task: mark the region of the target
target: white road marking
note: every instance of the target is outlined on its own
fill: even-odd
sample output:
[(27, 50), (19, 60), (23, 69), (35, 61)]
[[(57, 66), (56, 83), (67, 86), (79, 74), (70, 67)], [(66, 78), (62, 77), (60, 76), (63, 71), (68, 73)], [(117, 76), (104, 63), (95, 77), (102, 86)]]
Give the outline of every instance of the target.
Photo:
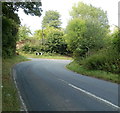
[(82, 89), (71, 84), (67, 84), (70, 86), (73, 88), (74, 88), (82, 92), (95, 98), (108, 104), (118, 109), (120, 109), (120, 107), (114, 104), (107, 100), (103, 99), (102, 98), (95, 95)]
[[(13, 69), (13, 73), (12, 74), (13, 74), (13, 79), (19, 95), (19, 97), (21, 101), (22, 102), (23, 108), (25, 112), (28, 113), (27, 107), (26, 106), (18, 88), (17, 83), (15, 77), (16, 76), (16, 71)], [(21, 111), (23, 111), (22, 109)], [(11, 71), (12, 72), (12, 71)]]
[(108, 104), (118, 109), (119, 111), (120, 109), (120, 107), (114, 104), (109, 101), (95, 95), (91, 93), (80, 88), (74, 85), (69, 83), (66, 81), (62, 79), (57, 79), (67, 84), (73, 88), (78, 90), (86, 94), (95, 98)]
[(70, 84), (68, 82), (62, 79), (58, 79), (60, 78), (57, 79), (67, 84)]

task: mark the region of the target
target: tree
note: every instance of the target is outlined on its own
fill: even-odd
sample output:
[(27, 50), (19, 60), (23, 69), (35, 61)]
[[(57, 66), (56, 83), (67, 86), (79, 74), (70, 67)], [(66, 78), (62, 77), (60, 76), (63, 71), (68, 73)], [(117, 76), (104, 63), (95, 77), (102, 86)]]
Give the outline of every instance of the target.
[(42, 27), (44, 28), (49, 27), (60, 28), (61, 24), (60, 18), (60, 14), (56, 11), (51, 10), (47, 11), (46, 12), (42, 22)]
[(4, 58), (7, 57), (9, 57), (15, 54), (16, 48), (16, 41), (18, 38), (17, 39), (18, 26), (14, 20), (10, 19), (8, 19), (8, 18), (4, 16), (3, 18), (2, 16), (2, 54)]
[(41, 2), (2, 2), (2, 31), (3, 37), (2, 35), (3, 41), (3, 48), (2, 46), (3, 52), (3, 57), (8, 57), (14, 55), (15, 55), (16, 49), (16, 42), (18, 38), (17, 36), (18, 30), (20, 24), (20, 20), (17, 13), (18, 9), (21, 8), (25, 10), (23, 11), (27, 14), (38, 16), (41, 16), (41, 10), (40, 6), (42, 5)]
[(100, 27), (108, 27), (106, 28), (110, 27), (108, 25), (107, 12), (104, 12), (102, 9), (94, 7), (95, 6), (89, 5), (88, 5), (82, 2), (78, 2), (78, 4), (77, 4), (72, 7), (72, 12), (71, 10), (70, 14), (72, 17), (73, 18), (77, 18), (75, 17), (87, 20), (91, 19), (89, 20), (92, 20), (93, 18), (93, 22), (96, 21), (102, 26)]
[(18, 39), (19, 41), (29, 39), (29, 34), (30, 36), (31, 32), (29, 28), (29, 26), (28, 28), (25, 24), (24, 26), (20, 26), (19, 28), (18, 35)]
[(86, 24), (84, 20), (77, 18), (74, 19), (70, 21), (69, 21), (68, 25), (66, 29), (67, 36), (66, 37), (66, 41), (68, 45), (68, 48), (72, 51), (75, 56), (79, 56), (83, 54), (83, 53), (87, 51), (85, 49), (86, 47), (87, 45), (88, 47), (87, 43), (88, 39), (87, 41), (84, 37), (84, 33), (86, 32), (86, 27), (85, 23)]
[(67, 41), (72, 43), (68, 43), (72, 51), (72, 47), (74, 51), (73, 51), (76, 56), (82, 56), (89, 55), (91, 50), (97, 50), (103, 47), (104, 45), (104, 38), (106, 38), (109, 31), (108, 19), (107, 18), (106, 12), (105, 12), (99, 8), (93, 7), (92, 5), (88, 5), (81, 2), (77, 3), (79, 4), (73, 6), (72, 11), (71, 10), (70, 14), (72, 17), (72, 18), (68, 24), (67, 28), (66, 30), (68, 35), (68, 39), (66, 39), (70, 41)]
[(88, 5), (81, 2), (78, 2), (78, 4), (73, 6), (72, 8), (72, 12), (71, 10), (70, 14), (72, 17), (73, 18), (79, 18), (85, 20), (87, 24), (88, 32), (86, 35), (86, 36), (91, 37), (90, 34), (95, 37), (99, 37), (103, 38), (106, 37), (107, 33), (108, 35), (109, 29), (108, 20), (107, 16), (107, 12), (104, 12), (102, 9), (91, 6), (93, 5)]
[(118, 27), (116, 27), (112, 35), (113, 39), (113, 41), (112, 39), (114, 50), (115, 48), (120, 55), (120, 28)]
[(52, 27), (50, 32), (48, 32), (45, 44), (45, 50), (46, 52), (57, 53), (62, 54), (66, 54), (67, 50), (67, 45), (64, 39), (63, 38), (64, 34), (62, 30), (57, 29), (53, 28)]
[(34, 38), (38, 39), (39, 40), (43, 39), (42, 38), (46, 39), (48, 36), (47, 35), (54, 30), (56, 29), (53, 27), (48, 26), (44, 29), (36, 30), (34, 34)]
[(17, 12), (16, 14), (15, 11), (18, 12), (19, 8), (22, 8), (27, 15), (29, 14), (33, 16), (41, 16), (42, 9), (41, 8), (42, 5), (41, 2), (2, 2), (2, 9), (3, 15), (13, 19), (14, 18), (17, 16)]
[(42, 39), (42, 32), (43, 34), (42, 30), (36, 30), (34, 33), (34, 38), (38, 40)]

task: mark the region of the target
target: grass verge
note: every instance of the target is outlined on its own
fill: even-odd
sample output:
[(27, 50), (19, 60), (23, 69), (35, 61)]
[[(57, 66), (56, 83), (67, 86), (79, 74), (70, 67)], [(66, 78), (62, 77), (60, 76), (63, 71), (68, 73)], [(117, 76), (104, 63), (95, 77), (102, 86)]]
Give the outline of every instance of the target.
[(119, 75), (118, 74), (114, 74), (109, 72), (107, 72), (100, 70), (88, 70), (84, 68), (76, 62), (74, 61), (72, 62), (66, 66), (67, 68), (73, 71), (83, 75), (90, 76), (97, 78), (98, 78), (109, 81), (116, 83), (120, 83), (120, 80), (118, 79)]
[(26, 57), (37, 58), (50, 59), (59, 59), (68, 60), (72, 60), (72, 58), (67, 56), (59, 55), (48, 55), (44, 54), (46, 55), (42, 54), (44, 55), (39, 55), (31, 54), (19, 53), (22, 55)]
[(2, 111), (20, 111), (21, 104), (19, 99), (18, 97), (18, 93), (14, 83), (13, 80), (11, 73), (11, 69), (14, 64), (24, 61), (25, 61), (29, 60), (22, 56), (16, 56), (11, 58), (5, 59), (3, 59), (2, 62), (2, 87), (3, 85), (2, 92)]

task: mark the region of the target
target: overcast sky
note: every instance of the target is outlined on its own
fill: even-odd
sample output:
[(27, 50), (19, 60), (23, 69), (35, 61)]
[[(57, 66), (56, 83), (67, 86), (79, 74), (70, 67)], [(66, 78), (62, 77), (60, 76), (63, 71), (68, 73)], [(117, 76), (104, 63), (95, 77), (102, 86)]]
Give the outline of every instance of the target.
[(118, 3), (120, 0), (41, 0), (42, 2), (42, 11), (43, 9), (42, 16), (40, 17), (33, 16), (29, 16), (25, 14), (24, 14), (22, 10), (20, 10), (18, 14), (19, 14), (21, 20), (21, 24), (23, 25), (26, 24), (32, 31), (32, 32), (38, 29), (41, 29), (41, 24), (43, 17), (44, 16), (46, 11), (51, 10), (55, 10), (59, 12), (61, 16), (62, 26), (64, 28), (66, 27), (67, 23), (70, 18), (69, 13), (70, 10), (71, 12), (72, 7), (74, 4), (75, 3), (79, 3), (77, 2), (81, 1), (87, 4), (91, 4), (96, 7), (99, 7), (105, 11), (107, 11), (109, 23), (111, 25), (118, 25)]

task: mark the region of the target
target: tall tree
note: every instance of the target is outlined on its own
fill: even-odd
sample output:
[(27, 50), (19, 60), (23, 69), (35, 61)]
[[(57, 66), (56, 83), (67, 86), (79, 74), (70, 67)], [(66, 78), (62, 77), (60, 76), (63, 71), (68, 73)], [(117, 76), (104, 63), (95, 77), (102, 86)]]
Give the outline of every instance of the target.
[(59, 12), (51, 10), (47, 11), (46, 12), (42, 22), (42, 27), (44, 28), (49, 27), (60, 28), (61, 25), (60, 16)]
[(109, 28), (107, 16), (106, 12), (105, 12), (99, 8), (93, 7), (92, 5), (88, 5), (81, 2), (77, 3), (79, 4), (73, 6), (72, 11), (71, 10), (70, 14), (72, 17), (72, 18), (68, 24), (67, 29), (68, 39), (70, 43), (67, 44), (71, 47), (73, 44), (74, 51), (77, 56), (79, 56), (83, 55), (83, 56), (88, 53), (89, 54), (91, 50), (95, 49), (97, 50), (103, 47), (104, 43), (103, 39), (106, 38), (109, 31)]
[(82, 19), (86, 21), (87, 30), (86, 37), (95, 37), (95, 38), (97, 37), (101, 39), (102, 38), (106, 37), (109, 31), (109, 27), (108, 23), (107, 12), (106, 12), (99, 8), (97, 8), (91, 5), (88, 5), (82, 2), (78, 2), (78, 4), (77, 4), (72, 7), (72, 12), (71, 10), (70, 14), (74, 20), (74, 18), (77, 18)]
[(92, 19), (94, 19), (91, 21), (98, 21), (102, 28), (103, 27), (108, 27), (108, 23), (107, 12), (104, 12), (102, 9), (94, 7), (95, 6), (89, 5), (88, 5), (82, 2), (78, 2), (78, 4), (75, 4), (72, 8), (72, 12), (71, 10), (70, 14), (72, 17), (73, 18), (77, 18), (75, 17), (80, 18), (87, 20)]
[(2, 2), (2, 29), (3, 47), (2, 46), (3, 52), (3, 57), (8, 57), (14, 55), (15, 55), (16, 47), (16, 42), (18, 37), (17, 36), (18, 30), (20, 23), (20, 21), (19, 17), (17, 13), (19, 8), (22, 8), (26, 14), (29, 14), (33, 16), (35, 15), (36, 16), (41, 16), (41, 4), (42, 6), (41, 2)]

